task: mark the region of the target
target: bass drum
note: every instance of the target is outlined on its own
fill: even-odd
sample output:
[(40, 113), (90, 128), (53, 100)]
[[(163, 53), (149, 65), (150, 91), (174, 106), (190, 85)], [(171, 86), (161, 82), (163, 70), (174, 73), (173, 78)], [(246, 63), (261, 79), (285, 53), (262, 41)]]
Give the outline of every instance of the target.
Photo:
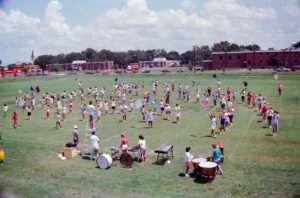
[(103, 154), (97, 158), (96, 161), (97, 164), (99, 168), (103, 169), (107, 169), (107, 168), (111, 167), (112, 163), (112, 159), (110, 155), (108, 154)]
[(128, 168), (131, 167), (132, 167), (133, 163), (133, 159), (131, 155), (127, 153), (126, 154), (122, 154), (120, 158), (120, 162), (123, 166)]

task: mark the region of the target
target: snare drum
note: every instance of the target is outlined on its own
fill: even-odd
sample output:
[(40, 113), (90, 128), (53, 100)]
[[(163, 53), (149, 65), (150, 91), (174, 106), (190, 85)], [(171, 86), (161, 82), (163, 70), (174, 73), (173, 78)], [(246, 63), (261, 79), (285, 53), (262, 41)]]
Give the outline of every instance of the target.
[(198, 158), (206, 158), (208, 160), (206, 161), (211, 161), (211, 156), (209, 155), (199, 155)]
[(214, 162), (201, 162), (199, 165), (199, 166), (201, 169), (201, 174), (202, 176), (213, 177), (216, 175), (217, 168), (217, 164)]
[(102, 154), (102, 155), (98, 157), (96, 161), (99, 168), (104, 169), (105, 169), (109, 168), (112, 164), (112, 159), (110, 155), (108, 154)]
[(193, 162), (194, 169), (199, 170), (200, 170), (199, 164), (202, 162), (206, 162), (208, 160), (205, 158), (196, 158), (192, 159), (192, 164)]

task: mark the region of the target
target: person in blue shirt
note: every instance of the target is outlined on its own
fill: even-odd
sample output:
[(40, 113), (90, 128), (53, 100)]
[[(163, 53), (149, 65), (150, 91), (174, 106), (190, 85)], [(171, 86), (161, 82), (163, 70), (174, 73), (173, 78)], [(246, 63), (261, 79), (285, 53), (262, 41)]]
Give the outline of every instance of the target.
[(212, 152), (213, 156), (212, 155), (213, 163), (214, 161), (217, 165), (217, 170), (221, 176), (223, 173), (223, 172), (220, 166), (221, 156), (221, 152), (219, 148), (218, 148), (216, 144), (212, 144), (212, 148), (213, 148)]

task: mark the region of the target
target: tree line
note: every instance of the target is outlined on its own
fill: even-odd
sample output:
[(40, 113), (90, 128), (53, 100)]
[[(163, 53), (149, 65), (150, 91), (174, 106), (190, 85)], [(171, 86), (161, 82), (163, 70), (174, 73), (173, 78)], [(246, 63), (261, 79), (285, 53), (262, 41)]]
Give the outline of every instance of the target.
[(222, 41), (211, 46), (206, 45), (198, 46), (193, 46), (191, 50), (188, 50), (182, 53), (175, 51), (170, 51), (168, 52), (164, 49), (137, 50), (129, 50), (126, 52), (115, 52), (105, 49), (98, 51), (92, 48), (88, 48), (80, 52), (73, 52), (66, 54), (61, 53), (57, 55), (40, 55), (34, 60), (34, 64), (39, 65), (43, 68), (48, 64), (58, 64), (71, 63), (75, 60), (85, 60), (88, 62), (113, 61), (116, 68), (127, 68), (128, 63), (137, 63), (140, 61), (151, 61), (155, 58), (165, 57), (168, 60), (181, 60), (182, 65), (190, 65), (194, 64), (196, 65), (201, 64), (202, 60), (210, 60), (211, 58), (212, 52), (219, 52), (224, 51), (228, 52), (239, 51), (242, 49), (253, 50), (259, 50), (260, 46), (256, 44), (250, 45), (239, 45), (235, 43), (231, 43), (227, 41)]

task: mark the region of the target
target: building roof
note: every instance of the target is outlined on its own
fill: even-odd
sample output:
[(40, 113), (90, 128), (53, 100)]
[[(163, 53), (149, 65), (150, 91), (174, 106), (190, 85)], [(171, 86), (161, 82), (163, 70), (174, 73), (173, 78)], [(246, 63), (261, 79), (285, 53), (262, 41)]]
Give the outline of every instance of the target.
[(300, 52), (300, 50), (298, 47), (297, 49), (293, 49), (281, 50), (265, 50), (249, 51), (251, 50), (247, 51), (243, 51), (229, 52), (212, 52), (212, 54), (235, 54), (240, 53), (238, 54), (253, 53), (271, 53), (286, 52)]

